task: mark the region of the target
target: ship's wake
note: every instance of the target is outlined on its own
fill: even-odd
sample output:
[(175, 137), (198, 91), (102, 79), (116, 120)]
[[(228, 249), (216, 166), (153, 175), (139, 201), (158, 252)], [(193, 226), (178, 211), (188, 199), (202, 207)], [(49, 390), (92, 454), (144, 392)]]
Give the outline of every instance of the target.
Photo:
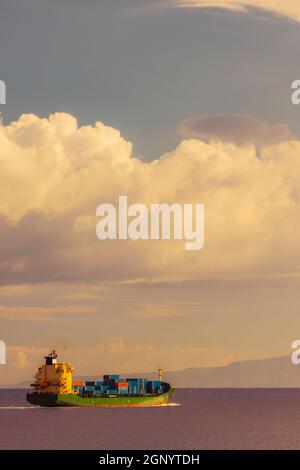
[[(142, 405), (144, 406), (136, 405), (128, 405), (116, 406), (118, 405), (110, 406), (102, 406), (98, 408), (110, 408), (110, 409), (115, 408), (151, 408), (156, 407), (154, 408), (167, 407), (172, 407), (181, 406), (179, 405), (181, 404), (172, 402), (172, 403), (163, 404), (157, 405)], [(23, 410), (38, 409), (42, 409), (42, 407), (36, 406), (20, 406), (11, 405), (7, 406), (0, 406), (0, 411), (3, 410)], [(78, 409), (82, 410), (84, 408), (90, 408), (88, 407), (63, 407), (59, 409), (75, 410)], [(90, 407), (92, 408), (96, 408), (98, 407)], [(58, 408), (55, 407), (56, 411)]]
[(10, 405), (8, 406), (0, 406), (0, 410), (24, 410), (31, 409), (35, 409), (38, 407), (32, 406), (20, 406)]

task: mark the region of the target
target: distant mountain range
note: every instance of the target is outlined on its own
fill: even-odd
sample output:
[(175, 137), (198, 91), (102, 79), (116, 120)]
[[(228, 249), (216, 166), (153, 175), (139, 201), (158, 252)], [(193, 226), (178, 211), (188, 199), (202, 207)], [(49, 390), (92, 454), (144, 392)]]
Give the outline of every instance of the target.
[[(259, 387), (266, 388), (283, 388), (290, 387), (295, 388), (300, 388), (300, 365), (296, 366), (291, 363), (290, 356), (266, 359), (234, 362), (226, 366), (220, 367), (206, 367), (192, 368), (176, 371), (165, 372), (165, 380), (172, 383), (176, 388), (190, 388), (194, 387), (201, 388), (254, 388)], [(137, 373), (121, 374), (125, 377), (141, 377), (156, 378), (158, 374), (149, 372)], [(95, 377), (75, 376), (75, 380), (88, 380), (99, 379), (99, 376)], [(17, 388), (26, 388), (30, 385), (29, 381), (25, 381), (13, 386)]]

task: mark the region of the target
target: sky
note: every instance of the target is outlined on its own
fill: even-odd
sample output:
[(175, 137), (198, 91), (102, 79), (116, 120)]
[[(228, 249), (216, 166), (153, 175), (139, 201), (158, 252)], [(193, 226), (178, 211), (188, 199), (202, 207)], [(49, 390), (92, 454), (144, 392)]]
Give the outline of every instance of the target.
[[(0, 19), (0, 79), (7, 83), (7, 103), (0, 106), (3, 119), (0, 134), (0, 336), (6, 343), (8, 364), (0, 367), (0, 385), (14, 383), (31, 377), (42, 356), (54, 347), (73, 365), (78, 374), (114, 372), (152, 371), (159, 366), (172, 370), (190, 367), (224, 365), (237, 360), (289, 355), (292, 341), (300, 334), (299, 300), (300, 108), (291, 103), (291, 83), (299, 78), (300, 8), (295, 1), (255, 0), (250, 5), (238, 0), (109, 0), (2, 0)], [(130, 202), (205, 203), (205, 247), (200, 252), (186, 252), (181, 241), (99, 241), (95, 234), (97, 205), (103, 202), (117, 203), (119, 194), (127, 194)]]

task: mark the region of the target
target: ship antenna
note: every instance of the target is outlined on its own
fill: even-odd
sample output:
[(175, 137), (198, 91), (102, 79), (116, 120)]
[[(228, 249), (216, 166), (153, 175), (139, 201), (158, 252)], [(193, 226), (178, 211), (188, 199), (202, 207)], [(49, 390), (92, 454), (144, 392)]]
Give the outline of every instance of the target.
[(163, 377), (163, 368), (160, 367), (156, 369), (158, 372), (159, 381), (162, 381)]

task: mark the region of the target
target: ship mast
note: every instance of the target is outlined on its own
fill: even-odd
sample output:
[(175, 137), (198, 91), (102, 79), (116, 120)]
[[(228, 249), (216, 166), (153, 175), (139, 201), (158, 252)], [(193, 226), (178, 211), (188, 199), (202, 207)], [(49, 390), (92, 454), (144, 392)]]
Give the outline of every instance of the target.
[(158, 371), (158, 375), (159, 381), (162, 381), (163, 377), (163, 369), (159, 367), (160, 368), (155, 369)]

